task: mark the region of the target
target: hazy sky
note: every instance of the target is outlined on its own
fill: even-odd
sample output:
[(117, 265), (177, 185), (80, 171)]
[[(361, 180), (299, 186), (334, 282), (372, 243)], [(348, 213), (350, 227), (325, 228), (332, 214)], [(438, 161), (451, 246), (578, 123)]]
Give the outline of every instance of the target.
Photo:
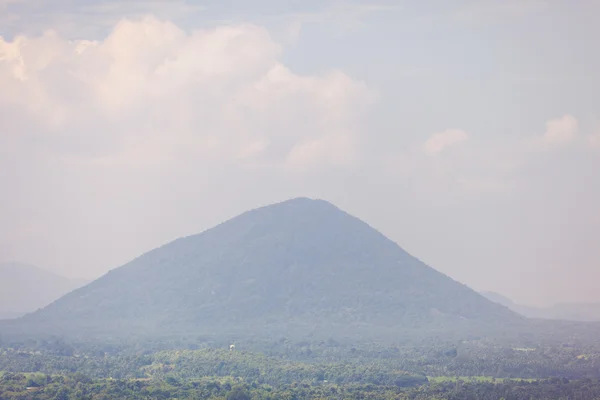
[(542, 304), (563, 301), (600, 301), (600, 22), (600, 1), (507, 0), (501, 1), (290, 1), (270, 0), (150, 1), (0, 0), (0, 260), (29, 262), (69, 276), (94, 277), (176, 237), (197, 233), (248, 209), (297, 196), (324, 198), (371, 224), (426, 263), (477, 290), (497, 290), (519, 302)]

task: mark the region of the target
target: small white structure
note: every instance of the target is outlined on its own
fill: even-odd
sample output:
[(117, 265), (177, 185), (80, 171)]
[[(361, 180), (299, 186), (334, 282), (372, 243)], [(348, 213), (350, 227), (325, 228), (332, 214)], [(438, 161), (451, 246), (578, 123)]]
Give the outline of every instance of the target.
[(233, 344), (231, 344), (230, 347), (230, 352), (231, 352), (235, 349), (235, 345)]

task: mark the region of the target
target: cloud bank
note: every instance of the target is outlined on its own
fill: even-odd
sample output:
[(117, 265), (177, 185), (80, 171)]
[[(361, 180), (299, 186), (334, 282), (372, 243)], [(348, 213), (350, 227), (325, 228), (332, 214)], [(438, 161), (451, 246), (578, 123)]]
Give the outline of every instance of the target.
[(262, 27), (251, 25), (226, 26), (186, 33), (172, 23), (147, 17), (140, 20), (122, 20), (103, 41), (68, 41), (50, 31), (39, 37), (18, 36), (12, 41), (0, 40), (0, 83), (4, 89), (0, 97), (2, 108), (11, 112), (13, 123), (2, 135), (19, 136), (34, 135), (66, 157), (76, 157), (79, 153), (94, 154), (93, 160), (109, 163), (150, 164), (186, 157), (245, 160), (303, 169), (317, 164), (347, 166), (358, 161), (359, 132), (360, 120), (375, 97), (369, 88), (340, 71), (333, 70), (321, 76), (299, 76), (278, 61), (282, 50)]

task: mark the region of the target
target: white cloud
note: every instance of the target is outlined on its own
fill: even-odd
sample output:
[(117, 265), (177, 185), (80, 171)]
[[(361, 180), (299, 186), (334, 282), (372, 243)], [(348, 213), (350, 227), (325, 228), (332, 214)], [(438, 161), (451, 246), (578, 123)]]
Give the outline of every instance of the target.
[(461, 142), (465, 141), (468, 137), (467, 133), (461, 130), (457, 129), (449, 129), (444, 131), (433, 134), (428, 140), (424, 143), (423, 148), (426, 153), (431, 155), (435, 155), (441, 153), (445, 148), (453, 146)]
[(549, 120), (546, 124), (546, 131), (542, 138), (544, 144), (552, 146), (558, 146), (567, 144), (575, 140), (578, 134), (578, 122), (572, 115), (568, 114), (560, 118)]
[(600, 149), (600, 131), (593, 134), (590, 134), (588, 137), (588, 142), (591, 147)]
[(12, 115), (11, 129), (0, 134), (23, 138), (61, 156), (87, 162), (141, 164), (163, 163), (187, 157), (221, 160), (243, 160), (302, 168), (321, 164), (349, 166), (358, 160), (357, 149), (360, 143), (360, 120), (374, 98), (370, 89), (338, 70), (321, 76), (299, 76), (278, 61), (282, 50), (265, 29), (248, 23), (187, 33), (174, 24), (149, 17), (138, 20), (122, 20), (105, 39), (97, 41), (68, 41), (51, 30), (38, 37), (19, 36), (11, 41), (0, 40), (0, 113)]

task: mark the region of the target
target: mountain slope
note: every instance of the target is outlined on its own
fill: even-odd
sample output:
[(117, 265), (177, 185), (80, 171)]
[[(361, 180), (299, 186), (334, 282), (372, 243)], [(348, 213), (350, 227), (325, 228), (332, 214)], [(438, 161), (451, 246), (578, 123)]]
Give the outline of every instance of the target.
[(481, 295), (491, 301), (504, 306), (512, 309), (516, 304), (510, 299), (507, 297), (495, 292), (487, 291), (485, 292), (481, 292)]
[(82, 281), (69, 279), (37, 267), (25, 264), (15, 263), (0, 263), (0, 319), (7, 318), (15, 318), (29, 312), (32, 312), (49, 304), (63, 295), (85, 284)]
[(22, 322), (39, 326), (57, 324), (71, 331), (84, 330), (120, 333), (141, 331), (165, 334), (177, 332), (212, 333), (237, 332), (312, 332), (327, 329), (332, 332), (353, 329), (369, 332), (387, 328), (410, 327), (415, 328), (452, 326), (465, 323), (506, 324), (520, 321), (520, 317), (420, 262), (373, 228), (324, 201), (300, 198), (249, 211), (200, 234), (180, 239), (145, 254), (84, 287), (69, 294), (42, 310), (24, 318)]

